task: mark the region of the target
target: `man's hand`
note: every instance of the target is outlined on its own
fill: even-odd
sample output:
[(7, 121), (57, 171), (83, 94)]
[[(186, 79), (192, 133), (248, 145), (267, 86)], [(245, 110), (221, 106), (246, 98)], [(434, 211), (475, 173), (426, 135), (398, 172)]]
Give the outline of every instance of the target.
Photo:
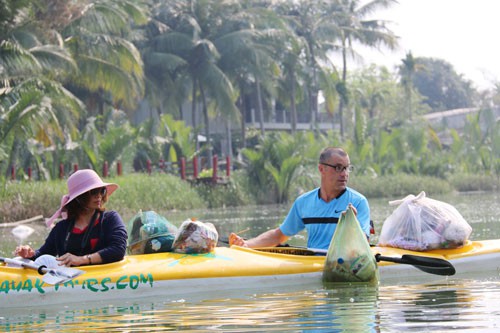
[(241, 237), (234, 233), (231, 233), (229, 236), (229, 244), (230, 246), (235, 245), (244, 247), (248, 247), (245, 240)]
[(355, 216), (357, 217), (357, 209), (350, 203), (349, 202), (348, 208), (351, 208), (352, 209)]

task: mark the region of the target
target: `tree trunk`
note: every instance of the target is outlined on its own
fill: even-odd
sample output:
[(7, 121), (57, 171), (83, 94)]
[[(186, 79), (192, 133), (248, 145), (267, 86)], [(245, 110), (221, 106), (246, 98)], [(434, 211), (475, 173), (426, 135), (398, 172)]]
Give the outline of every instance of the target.
[(198, 152), (200, 148), (199, 144), (198, 135), (198, 130), (196, 124), (196, 101), (197, 103), (196, 94), (196, 84), (197, 86), (196, 80), (193, 81), (192, 100), (192, 110), (191, 108), (192, 116), (192, 123), (195, 140), (195, 148)]
[(259, 121), (261, 134), (263, 137), (265, 134), (264, 121), (264, 117), (262, 100), (260, 83), (259, 79), (256, 79), (256, 87), (257, 101), (257, 105), (259, 117)]
[(212, 149), (212, 145), (210, 140), (210, 136), (209, 119), (207, 105), (206, 97), (202, 86), (200, 86), (200, 91), (202, 102), (203, 113), (205, 126), (206, 146), (208, 162), (208, 165), (213, 168), (212, 161), (213, 154)]
[(347, 70), (347, 60), (346, 43), (345, 39), (343, 39), (342, 44), (342, 64), (343, 62), (342, 73), (343, 93), (341, 96), (339, 104), (340, 129), (340, 137), (343, 138), (344, 136), (344, 125), (343, 118), (344, 120), (343, 114), (344, 102), (346, 98), (346, 94), (347, 88), (346, 84)]
[(5, 176), (5, 180), (10, 179), (10, 175), (11, 169), (13, 166), (16, 170), (17, 169), (17, 165), (16, 164), (18, 159), (19, 147), (19, 141), (18, 137), (14, 137), (11, 148), (10, 153), (8, 158), (8, 162), (6, 171)]
[(226, 128), (227, 146), (227, 150), (226, 155), (230, 158), (231, 162), (233, 160), (232, 151), (232, 142), (231, 123), (230, 121), (227, 117), (226, 120)]
[(312, 77), (312, 83), (310, 88), (308, 89), (309, 93), (309, 104), (310, 110), (312, 117), (312, 125), (314, 131), (318, 132), (318, 127), (317, 123), (318, 115), (318, 105), (317, 101), (318, 95), (317, 70), (317, 64), (315, 58), (314, 48), (312, 44), (308, 42), (311, 54), (310, 63), (309, 65), (313, 72)]
[(243, 93), (243, 90), (240, 89), (241, 93), (239, 99), (239, 107), (241, 114), (241, 136), (242, 136), (240, 149), (246, 148), (246, 127), (245, 120), (246, 112), (245, 101)]
[(296, 85), (294, 72), (291, 75), (291, 89), (290, 96), (291, 116), (291, 132), (293, 136), (296, 132), (297, 128), (297, 113), (295, 99)]
[(412, 75), (409, 76), (408, 93), (408, 109), (410, 123), (412, 120), (412, 100), (413, 82)]

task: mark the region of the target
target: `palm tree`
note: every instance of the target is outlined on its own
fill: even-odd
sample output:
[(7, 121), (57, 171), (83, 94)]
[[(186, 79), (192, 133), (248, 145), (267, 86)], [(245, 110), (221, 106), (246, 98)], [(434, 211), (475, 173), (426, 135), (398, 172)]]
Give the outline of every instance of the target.
[(343, 111), (344, 105), (348, 102), (347, 79), (347, 59), (348, 55), (354, 56), (353, 42), (357, 42), (370, 47), (378, 47), (381, 45), (394, 49), (397, 44), (396, 36), (387, 28), (384, 21), (368, 18), (372, 13), (379, 9), (386, 8), (398, 2), (394, 0), (374, 0), (367, 2), (356, 0), (336, 0), (331, 5), (330, 10), (333, 15), (334, 19), (338, 23), (339, 40), (341, 44), (342, 64), (342, 84), (339, 86), (341, 98), (339, 104), (340, 126), (341, 137), (344, 137)]
[(400, 66), (399, 70), (401, 78), (401, 83), (404, 89), (406, 97), (407, 103), (407, 107), (408, 115), (410, 122), (412, 119), (412, 113), (411, 106), (413, 86), (413, 76), (416, 71), (417, 66), (414, 58), (411, 51), (407, 53), (405, 58), (400, 60), (404, 63)]
[(238, 89), (237, 93), (240, 102), (241, 124), (243, 143), (242, 147), (245, 147), (245, 112), (249, 107), (242, 102), (248, 100), (252, 101), (258, 111), (261, 137), (265, 135), (264, 123), (265, 119), (264, 105), (271, 105), (270, 99), (276, 95), (275, 83), (279, 72), (277, 59), (275, 58), (276, 50), (282, 50), (282, 29), (283, 23), (266, 4), (258, 4), (248, 1), (234, 11), (233, 15), (227, 18), (221, 30), (225, 32), (215, 42), (221, 54), (221, 58), (219, 62), (221, 69), (227, 74)]
[[(163, 113), (168, 113), (176, 115), (179, 118), (183, 119), (182, 110), (182, 106), (185, 100), (189, 99), (188, 89), (185, 88), (190, 85), (190, 81), (187, 75), (183, 75), (183, 69), (188, 65), (185, 59), (171, 51), (176, 45), (165, 47), (162, 35), (168, 33), (173, 32), (169, 25), (169, 12), (172, 10), (173, 4), (164, 2), (158, 2), (150, 8), (151, 15), (148, 23), (144, 29), (145, 39), (136, 43), (140, 49), (144, 63), (144, 68), (146, 84), (145, 89), (146, 99), (150, 107), (157, 110), (157, 114), (152, 116), (158, 117)], [(173, 40), (168, 43), (174, 43), (177, 42)]]
[(139, 100), (143, 96), (144, 90), (143, 65), (140, 53), (134, 45), (125, 38), (130, 30), (130, 19), (137, 25), (146, 24), (147, 18), (144, 9), (138, 6), (133, 1), (111, 0), (94, 1), (82, 11), (82, 15), (67, 25), (62, 31), (66, 46), (70, 51), (78, 66), (78, 71), (71, 76), (67, 82), (68, 87), (84, 100), (93, 114), (104, 115), (104, 106), (108, 104), (115, 108), (119, 108), (129, 111), (134, 110)]
[[(238, 94), (242, 97), (254, 91), (267, 95), (272, 93), (272, 72), (273, 61), (270, 56), (269, 47), (266, 43), (273, 29), (260, 29), (261, 23), (257, 22), (258, 16), (250, 10), (244, 10), (247, 4), (236, 1), (226, 1), (222, 3), (218, 1), (172, 1), (164, 6), (162, 18), (168, 29), (162, 34), (155, 37), (152, 48), (158, 53), (168, 54), (177, 77), (184, 77), (191, 87), (191, 98), (193, 117), (193, 124), (196, 132), (196, 112), (200, 104), (201, 106), (206, 137), (210, 139), (209, 116), (219, 114), (227, 120), (228, 132), (231, 121), (236, 121), (240, 118), (235, 102)], [(264, 118), (262, 104), (263, 96), (256, 99), (262, 122)], [(264, 13), (266, 9), (261, 9), (259, 13)], [(239, 90), (235, 89), (235, 83)]]
[[(61, 44), (61, 37), (55, 30), (50, 34), (46, 32), (44, 22), (33, 20), (31, 16), (23, 15), (7, 21), (11, 22), (10, 28), (1, 36), (0, 49), (0, 95), (0, 116), (3, 120), (0, 124), (0, 153), (3, 161), (9, 162), (1, 166), (5, 170), (16, 163), (21, 153), (31, 151), (31, 157), (36, 154), (28, 147), (33, 141), (45, 147), (52, 145), (58, 140), (62, 139), (67, 135), (72, 135), (76, 133), (75, 121), (83, 110), (83, 106), (77, 98), (64, 88), (61, 82), (65, 80), (67, 74), (76, 70), (76, 65), (71, 56)], [(18, 10), (24, 13), (33, 13), (28, 5)]]
[(291, 133), (296, 134), (298, 118), (297, 109), (297, 104), (301, 102), (304, 98), (305, 92), (305, 79), (307, 66), (304, 60), (301, 56), (302, 52), (307, 46), (303, 45), (304, 40), (296, 36), (292, 30), (283, 37), (282, 48), (276, 50), (275, 58), (279, 60), (281, 68), (281, 74), (278, 99), (283, 105), (290, 107)]
[(301, 0), (300, 1), (279, 3), (276, 10), (288, 23), (297, 38), (301, 40), (300, 45), (302, 48), (298, 54), (300, 58), (304, 60), (304, 75), (303, 79), (306, 87), (307, 106), (311, 114), (313, 127), (316, 128), (316, 124), (318, 117), (318, 97), (320, 89), (320, 77), (327, 78), (331, 71), (324, 66), (330, 63), (327, 52), (334, 46), (334, 42), (338, 35), (338, 29), (337, 24), (330, 12), (328, 2), (316, 2)]

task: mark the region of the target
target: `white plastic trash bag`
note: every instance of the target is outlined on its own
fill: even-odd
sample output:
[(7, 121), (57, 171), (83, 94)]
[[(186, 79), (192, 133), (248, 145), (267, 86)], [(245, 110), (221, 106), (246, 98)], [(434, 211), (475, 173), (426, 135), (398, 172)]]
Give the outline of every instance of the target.
[(452, 205), (426, 197), (425, 192), (421, 192), (418, 196), (409, 195), (403, 199), (389, 202), (390, 205), (399, 205), (389, 217), (384, 221), (378, 243), (379, 246), (387, 246), (417, 251), (422, 251), (436, 249), (449, 249), (462, 247), (467, 241), (472, 231), (472, 229), (459, 212)]
[(217, 244), (218, 238), (218, 233), (215, 227), (212, 223), (199, 221), (188, 219), (182, 223), (176, 235), (173, 245), (173, 252), (190, 254), (195, 253), (208, 253), (214, 250)]

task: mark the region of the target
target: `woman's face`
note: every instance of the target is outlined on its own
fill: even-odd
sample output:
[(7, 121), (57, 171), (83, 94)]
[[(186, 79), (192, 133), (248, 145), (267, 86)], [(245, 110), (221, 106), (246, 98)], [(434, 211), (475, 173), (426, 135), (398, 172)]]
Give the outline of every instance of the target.
[(105, 201), (105, 200), (107, 193), (106, 187), (100, 187), (102, 188), (98, 188), (91, 190), (85, 194), (86, 198), (87, 198), (86, 203), (86, 208), (93, 209), (91, 210), (99, 209), (101, 208)]

